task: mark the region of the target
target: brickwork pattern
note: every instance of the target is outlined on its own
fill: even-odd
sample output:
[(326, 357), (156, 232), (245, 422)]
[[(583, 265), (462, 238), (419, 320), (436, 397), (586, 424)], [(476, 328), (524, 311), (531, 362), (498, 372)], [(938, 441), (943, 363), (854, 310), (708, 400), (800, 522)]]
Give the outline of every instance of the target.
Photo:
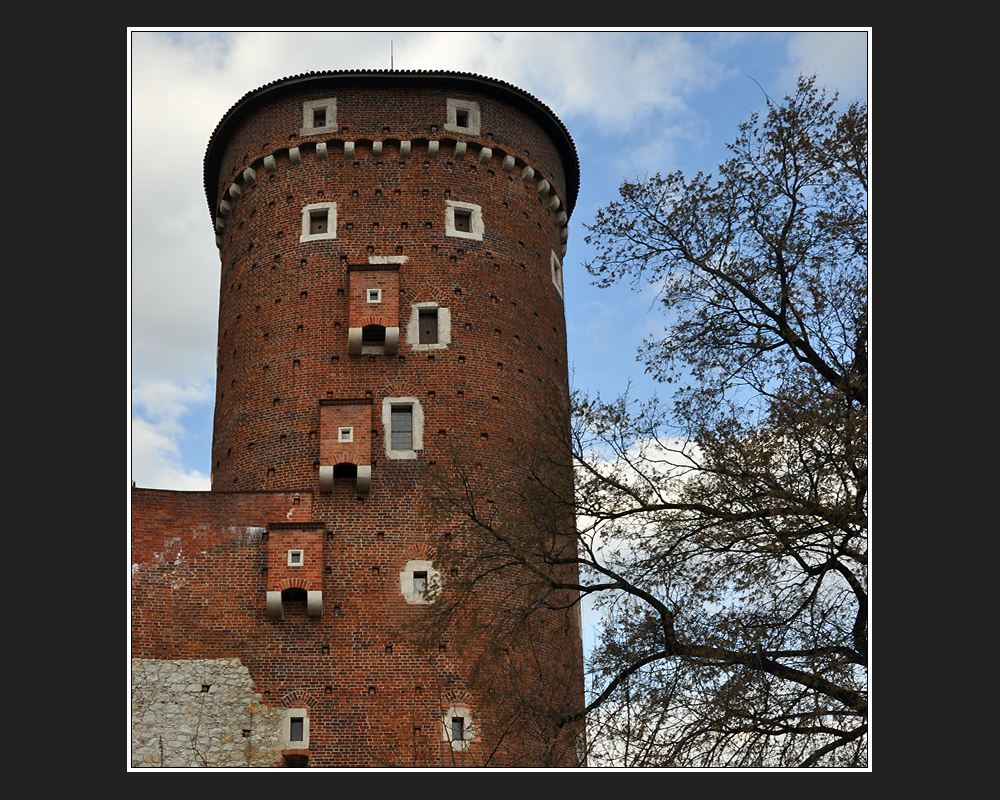
[[(291, 708), (309, 698), (309, 766), (455, 766), (483, 764), (487, 748), (477, 740), (456, 751), (443, 737), (444, 714), (456, 704), (471, 708), (478, 733), (497, 721), (487, 685), (470, 685), (470, 665), (482, 647), (472, 630), (421, 648), (404, 633), (419, 625), (424, 606), (406, 602), (399, 580), (409, 560), (433, 560), (437, 542), (459, 524), (434, 516), (427, 476), (459, 452), (470, 454), (502, 484), (509, 443), (530, 435), (541, 396), (568, 386), (565, 325), (561, 294), (552, 282), (551, 253), (562, 254), (565, 232), (563, 169), (556, 147), (534, 119), (486, 94), (455, 93), (454, 87), (403, 92), (345, 87), (341, 91), (305, 90), (262, 105), (228, 132), (219, 178), (221, 288), (212, 493), (133, 491), (133, 655), (153, 659), (241, 659), (265, 704)], [(583, 701), (579, 619), (573, 609), (547, 619), (537, 651), (563, 707), (573, 710)], [(412, 460), (388, 458), (381, 409), (384, 398), (417, 398), (424, 414), (423, 447)], [(451, 341), (441, 350), (415, 350), (404, 334), (415, 303), (434, 303), (450, 311)], [(370, 323), (402, 328), (397, 355), (348, 353), (348, 329)], [(481, 241), (445, 235), (445, 210), (450, 199), (480, 206), (485, 231)], [(299, 242), (304, 206), (336, 201), (336, 238)], [(443, 132), (448, 97), (478, 101), (482, 123), (479, 137)], [(360, 495), (350, 477), (335, 478), (332, 493), (318, 492), (318, 467), (343, 462), (372, 465), (370, 494)], [(303, 104), (336, 95), (337, 132), (300, 137)], [(305, 600), (287, 592), (281, 620), (266, 618), (265, 593), (294, 586), (323, 592), (323, 616), (309, 616)], [(509, 737), (489, 749), (493, 765), (538, 766), (537, 744)], [(350, 446), (334, 447), (340, 425), (367, 426)], [(574, 765), (573, 741), (568, 736), (549, 763)], [(360, 293), (381, 287), (383, 308), (375, 315)], [(497, 603), (506, 587), (484, 583), (480, 603)], [(288, 567), (286, 551), (302, 547), (307, 566)]]

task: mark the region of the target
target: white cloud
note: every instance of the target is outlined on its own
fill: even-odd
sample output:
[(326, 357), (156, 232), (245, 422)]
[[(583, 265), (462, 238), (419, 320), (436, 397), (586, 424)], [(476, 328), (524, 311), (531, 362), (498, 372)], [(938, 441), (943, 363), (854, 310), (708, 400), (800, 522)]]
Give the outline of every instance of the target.
[[(726, 97), (724, 112), (709, 123), (711, 99), (723, 100), (723, 87), (735, 75), (760, 74), (752, 57), (787, 52), (789, 73), (818, 71), (825, 84), (850, 95), (849, 80), (865, 80), (864, 34), (814, 33), (791, 34), (639, 32), (379, 31), (205, 33), (131, 32), (130, 242), (131, 384), (138, 386), (169, 385), (183, 396), (186, 387), (204, 387), (209, 400), (183, 400), (188, 412), (155, 418), (137, 410), (136, 417), (152, 427), (137, 434), (136, 465), (146, 456), (165, 459), (163, 469), (191, 473), (190, 447), (198, 441), (183, 429), (199, 413), (205, 430), (211, 426), (211, 392), (215, 374), (220, 265), (203, 184), (203, 160), (208, 140), (222, 117), (243, 95), (281, 78), (321, 70), (388, 69), (391, 39), (396, 70), (450, 70), (479, 74), (510, 83), (536, 96), (562, 119), (580, 148), (583, 181), (565, 266), (568, 284), (587, 281), (574, 264), (583, 252), (581, 223), (589, 221), (596, 206), (612, 199), (620, 179), (680, 167), (685, 153), (696, 152), (708, 141), (720, 145), (734, 135), (737, 120)], [(618, 320), (616, 331), (630, 331), (636, 320), (631, 298), (608, 295), (603, 299), (604, 313), (630, 314), (628, 322)], [(623, 372), (635, 369), (631, 344), (615, 362)], [(600, 362), (590, 371), (596, 381), (610, 372)], [(566, 298), (590, 296), (569, 284)], [(592, 323), (567, 319), (568, 324), (581, 331)], [(582, 353), (586, 340), (574, 339), (570, 349)]]
[(398, 50), (397, 68), (447, 69), (488, 75), (513, 84), (538, 97), (559, 116), (602, 130), (610, 137), (619, 137), (651, 117), (681, 118), (692, 113), (686, 99), (694, 91), (707, 91), (724, 76), (722, 67), (708, 57), (702, 48), (680, 33), (553, 32), (445, 33), (410, 35)]
[(131, 421), (130, 434), (132, 478), (138, 486), (179, 490), (206, 490), (210, 488), (210, 478), (197, 470), (187, 469), (181, 463), (181, 443), (192, 435), (182, 423), (181, 418), (191, 413), (195, 407), (212, 403), (215, 394), (209, 386), (183, 386), (162, 380), (143, 383), (133, 387), (132, 394), (133, 415)]
[(199, 491), (210, 490), (210, 478), (195, 470), (185, 470), (180, 463), (180, 452), (175, 438), (163, 433), (154, 425), (142, 419), (133, 418), (131, 432), (132, 478), (138, 486), (146, 488)]
[(187, 385), (211, 381), (214, 373), (219, 277), (219, 264), (201, 169), (207, 142), (222, 116), (245, 93), (283, 77), (319, 69), (386, 69), (389, 65), (389, 40), (394, 40), (395, 66), (400, 69), (442, 69), (472, 72), (505, 80), (532, 93), (555, 110), (617, 142), (636, 135), (635, 126), (656, 117), (655, 135), (642, 136), (642, 146), (615, 148), (615, 177), (669, 161), (668, 140), (695, 135), (684, 97), (696, 89), (709, 87), (722, 72), (693, 43), (676, 33), (651, 33), (636, 37), (618, 33), (472, 32), (382, 32), (183, 33), (137, 32), (132, 34), (131, 239), (131, 341), (135, 381), (164, 379)]
[(859, 31), (798, 32), (790, 37), (787, 48), (789, 63), (785, 72), (786, 81), (791, 84), (798, 74), (819, 75), (819, 83), (830, 91), (839, 90), (842, 99), (849, 101), (867, 96), (869, 32)]

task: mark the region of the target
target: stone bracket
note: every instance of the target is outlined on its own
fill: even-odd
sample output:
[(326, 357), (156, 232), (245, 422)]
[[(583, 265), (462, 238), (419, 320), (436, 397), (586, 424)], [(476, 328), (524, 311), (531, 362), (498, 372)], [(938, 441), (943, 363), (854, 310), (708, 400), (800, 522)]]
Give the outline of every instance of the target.
[[(282, 591), (267, 591), (266, 606), (267, 617), (271, 619), (284, 619), (282, 596)], [(323, 610), (322, 591), (307, 591), (307, 611), (309, 616), (323, 616)]]

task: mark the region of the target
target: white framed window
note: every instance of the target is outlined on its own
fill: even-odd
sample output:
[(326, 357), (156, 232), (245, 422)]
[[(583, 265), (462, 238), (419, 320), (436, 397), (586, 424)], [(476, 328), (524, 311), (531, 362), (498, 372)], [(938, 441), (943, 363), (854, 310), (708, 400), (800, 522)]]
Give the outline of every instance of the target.
[(450, 344), (451, 317), (449, 308), (441, 307), (436, 302), (421, 302), (411, 304), (411, 312), (406, 331), (407, 343), (415, 350), (429, 350), (446, 349)]
[(382, 289), (378, 288), (368, 288), (366, 294), (368, 303), (382, 303)]
[(306, 205), (302, 212), (302, 226), (300, 238), (300, 243), (336, 238), (336, 202), (320, 203)]
[(287, 566), (298, 567), (302, 566), (304, 562), (304, 551), (300, 549), (293, 550), (289, 550), (287, 554)]
[(317, 133), (328, 132), (333, 132), (337, 130), (337, 102), (335, 97), (303, 102), (303, 115), (302, 126), (299, 132), (299, 136), (306, 136)]
[(308, 708), (296, 708), (294, 709), (286, 709), (286, 714), (282, 724), (282, 737), (287, 748), (296, 749), (309, 749), (309, 725)]
[(481, 126), (481, 118), (479, 105), (476, 101), (448, 98), (446, 102), (447, 114), (446, 131), (479, 135)]
[(386, 456), (392, 459), (416, 459), (418, 451), (423, 450), (423, 429), (424, 421), (421, 403), (414, 397), (384, 398), (382, 418), (385, 437)]
[(346, 443), (350, 443), (354, 441), (353, 434), (353, 427), (338, 427), (338, 442)]
[(559, 293), (560, 297), (563, 297), (563, 274), (561, 262), (554, 251), (550, 251), (550, 264), (553, 283)]
[(445, 235), (482, 241), (484, 230), (484, 226), (481, 208), (479, 205), (457, 201), (448, 200), (445, 212)]
[(400, 591), (407, 603), (424, 605), (433, 603), (441, 586), (440, 573), (435, 570), (431, 561), (423, 560), (409, 560), (400, 574)]
[(475, 732), (472, 715), (470, 709), (464, 706), (451, 706), (442, 720), (442, 726), (443, 740), (450, 742), (453, 750), (464, 751), (468, 749), (470, 743), (475, 737)]

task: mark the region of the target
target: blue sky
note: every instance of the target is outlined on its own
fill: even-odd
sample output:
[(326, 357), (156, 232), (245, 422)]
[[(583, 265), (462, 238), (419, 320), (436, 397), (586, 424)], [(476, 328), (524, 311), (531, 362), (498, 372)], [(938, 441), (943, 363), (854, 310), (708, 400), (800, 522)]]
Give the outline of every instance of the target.
[(569, 353), (575, 388), (610, 396), (620, 393), (631, 379), (640, 393), (656, 391), (634, 358), (644, 336), (663, 327), (651, 294), (622, 287), (598, 291), (581, 265), (592, 257), (582, 239), (598, 208), (616, 198), (621, 180), (677, 170), (714, 172), (741, 122), (766, 105), (761, 87), (776, 100), (793, 91), (798, 74), (818, 74), (819, 82), (848, 100), (868, 97), (871, 43), (870, 29), (783, 31), (445, 31), (129, 32), (130, 87), (129, 258), (130, 479), (143, 488), (208, 489), (209, 483), (220, 263), (202, 181), (203, 156), (210, 136), (223, 115), (242, 95), (276, 79), (311, 71), (390, 68), (390, 40), (396, 70), (448, 70), (480, 74), (509, 82), (537, 96), (562, 119), (576, 143), (581, 165), (581, 191), (572, 216), (564, 272)]

